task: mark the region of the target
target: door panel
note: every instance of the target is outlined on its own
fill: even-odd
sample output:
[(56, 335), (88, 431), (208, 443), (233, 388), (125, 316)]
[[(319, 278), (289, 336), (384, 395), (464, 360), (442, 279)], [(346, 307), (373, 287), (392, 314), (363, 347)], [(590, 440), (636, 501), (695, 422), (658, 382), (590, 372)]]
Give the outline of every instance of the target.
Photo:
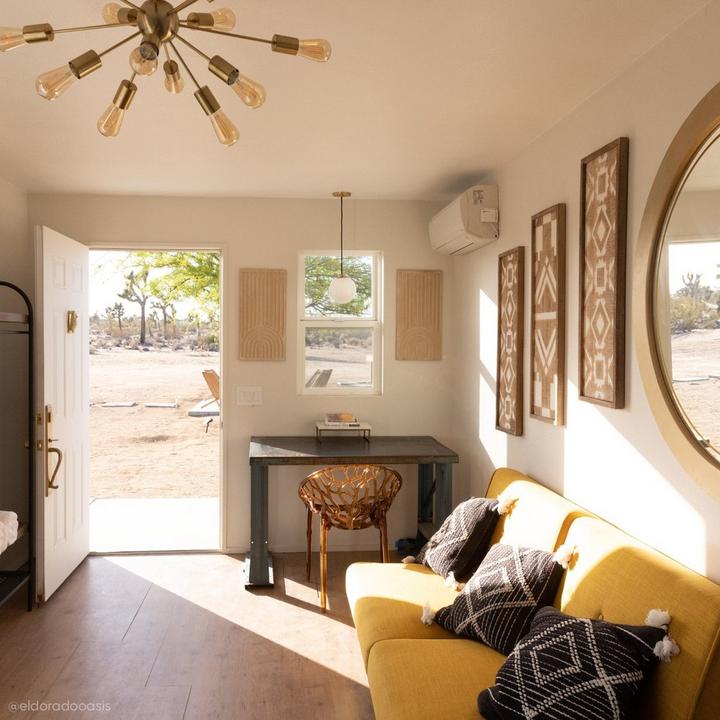
[[(39, 524), (45, 534), (40, 547), (38, 589), (47, 600), (86, 556), (89, 548), (89, 389), (88, 310), (89, 254), (86, 247), (48, 228), (38, 228), (36, 255), (38, 302), (38, 417), (40, 434), (38, 467), (42, 520)], [(77, 313), (77, 325), (74, 332), (69, 323), (70, 311)]]

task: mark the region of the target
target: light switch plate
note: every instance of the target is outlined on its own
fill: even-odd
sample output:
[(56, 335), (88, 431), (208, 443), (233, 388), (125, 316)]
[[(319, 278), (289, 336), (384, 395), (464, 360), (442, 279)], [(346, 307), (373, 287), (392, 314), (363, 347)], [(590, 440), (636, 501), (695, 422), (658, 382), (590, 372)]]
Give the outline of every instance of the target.
[(237, 387), (236, 391), (237, 403), (238, 406), (259, 406), (263, 404), (262, 387)]

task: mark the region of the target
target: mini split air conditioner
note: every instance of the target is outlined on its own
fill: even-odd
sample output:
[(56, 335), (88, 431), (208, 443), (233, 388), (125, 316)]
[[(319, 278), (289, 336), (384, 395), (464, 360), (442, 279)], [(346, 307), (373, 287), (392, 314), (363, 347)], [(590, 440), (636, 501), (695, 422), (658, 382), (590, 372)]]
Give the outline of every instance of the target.
[(432, 249), (442, 254), (455, 255), (463, 255), (478, 249), (498, 239), (499, 235), (499, 201), (497, 185), (478, 185), (469, 189), (431, 219), (429, 227), (429, 231)]

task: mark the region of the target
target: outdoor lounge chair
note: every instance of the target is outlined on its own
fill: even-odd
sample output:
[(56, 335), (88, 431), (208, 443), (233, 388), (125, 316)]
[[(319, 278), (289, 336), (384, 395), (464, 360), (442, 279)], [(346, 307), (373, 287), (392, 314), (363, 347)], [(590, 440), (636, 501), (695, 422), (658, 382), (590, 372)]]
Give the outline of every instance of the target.
[[(220, 377), (215, 370), (204, 370), (202, 373), (205, 380), (212, 394), (214, 400), (220, 407)], [(210, 417), (205, 422), (205, 431), (207, 434), (210, 425), (213, 421), (214, 418)]]

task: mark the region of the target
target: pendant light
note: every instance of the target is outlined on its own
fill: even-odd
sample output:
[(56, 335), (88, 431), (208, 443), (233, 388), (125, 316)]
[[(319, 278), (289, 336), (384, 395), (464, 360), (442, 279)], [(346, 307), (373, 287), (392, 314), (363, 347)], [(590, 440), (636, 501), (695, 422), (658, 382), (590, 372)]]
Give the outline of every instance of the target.
[(357, 288), (353, 279), (345, 275), (344, 270), (344, 199), (351, 196), (350, 192), (343, 191), (333, 192), (333, 197), (340, 198), (340, 222), (341, 226), (340, 241), (340, 276), (333, 279), (330, 284), (328, 292), (329, 297), (332, 302), (337, 305), (345, 305), (353, 301), (357, 295)]

